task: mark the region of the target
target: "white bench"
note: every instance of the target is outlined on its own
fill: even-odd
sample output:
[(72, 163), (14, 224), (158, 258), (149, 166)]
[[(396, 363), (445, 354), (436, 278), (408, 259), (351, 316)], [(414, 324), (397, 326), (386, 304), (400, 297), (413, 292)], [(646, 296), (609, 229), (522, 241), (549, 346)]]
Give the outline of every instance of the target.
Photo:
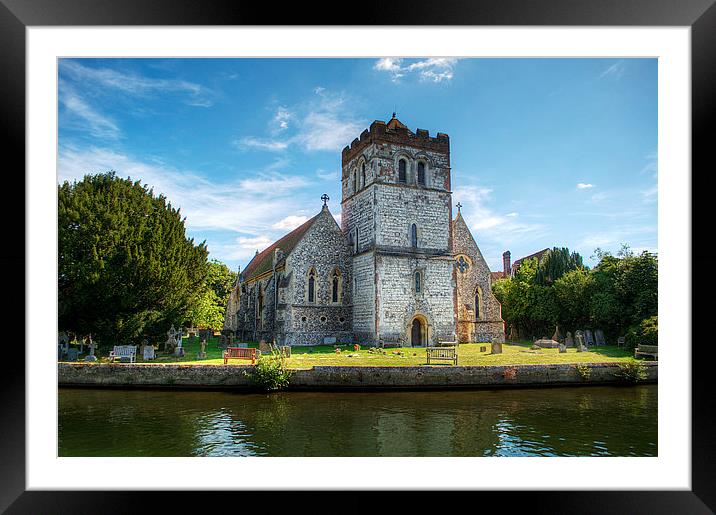
[(136, 357), (137, 347), (130, 345), (126, 345), (124, 346), (114, 346), (113, 350), (109, 353), (109, 361), (113, 362), (117, 359), (125, 358), (129, 358), (129, 362), (132, 363), (136, 361)]

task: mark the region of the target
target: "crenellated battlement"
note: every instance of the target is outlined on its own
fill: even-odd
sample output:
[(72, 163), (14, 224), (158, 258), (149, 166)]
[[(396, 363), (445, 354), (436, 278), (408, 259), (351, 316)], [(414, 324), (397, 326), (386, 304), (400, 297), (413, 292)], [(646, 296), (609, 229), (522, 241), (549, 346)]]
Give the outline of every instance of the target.
[(389, 122), (376, 120), (354, 140), (342, 150), (342, 165), (344, 166), (358, 155), (369, 145), (376, 142), (411, 146), (420, 149), (449, 154), (449, 138), (447, 134), (439, 133), (434, 137), (430, 137), (428, 129), (417, 129), (415, 133), (394, 118)]

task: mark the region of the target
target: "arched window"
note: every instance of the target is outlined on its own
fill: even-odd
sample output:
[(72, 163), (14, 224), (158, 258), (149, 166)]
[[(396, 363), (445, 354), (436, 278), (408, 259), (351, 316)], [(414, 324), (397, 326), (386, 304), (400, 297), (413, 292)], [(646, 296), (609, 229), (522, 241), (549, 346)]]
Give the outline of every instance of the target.
[(263, 329), (263, 316), (264, 298), (264, 294), (263, 289), (261, 285), (259, 285), (258, 292), (258, 304), (257, 309), (258, 313), (257, 320), (257, 325), (259, 329)]
[(361, 177), (361, 188), (363, 188), (365, 187), (366, 179), (366, 174), (365, 172), (366, 168), (365, 163), (362, 164)]
[(398, 172), (399, 170), (398, 178), (399, 182), (404, 183), (408, 182), (407, 181), (407, 163), (405, 159), (400, 159), (398, 163)]
[(417, 168), (418, 176), (418, 184), (423, 185), (425, 185), (425, 163), (421, 161), (422, 162), (418, 162)]
[(316, 294), (315, 289), (316, 291), (316, 274), (315, 269), (312, 268), (309, 272), (308, 283), (308, 297), (307, 299), (309, 303), (315, 303)]
[(482, 290), (479, 286), (476, 288), (475, 299), (475, 319), (481, 319), (483, 315), (482, 302)]
[(422, 289), (422, 277), (420, 272), (416, 271), (414, 275), (414, 282), (415, 292), (417, 293), (421, 293)]
[(359, 248), (359, 230), (357, 226), (355, 229), (354, 248), (354, 252), (357, 253)]
[(410, 237), (411, 239), (411, 246), (416, 249), (418, 245), (418, 241), (417, 228), (416, 224), (412, 224), (411, 229)]
[(359, 175), (356, 169), (354, 179), (354, 192), (358, 192), (359, 190)]
[(331, 299), (332, 303), (338, 303), (341, 301), (342, 291), (342, 279), (340, 271), (337, 268), (333, 273), (331, 279), (331, 284), (332, 292)]

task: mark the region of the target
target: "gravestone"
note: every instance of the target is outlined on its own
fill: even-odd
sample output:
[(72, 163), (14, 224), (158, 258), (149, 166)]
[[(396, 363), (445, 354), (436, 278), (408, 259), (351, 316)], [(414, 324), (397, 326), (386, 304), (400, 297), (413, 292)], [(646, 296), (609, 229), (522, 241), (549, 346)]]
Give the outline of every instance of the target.
[(585, 348), (582, 344), (581, 346), (578, 342), (576, 352), (584, 352)]
[(481, 346), (480, 348), (480, 352), (486, 352), (487, 347), (485, 346)]
[(584, 336), (585, 344), (587, 347), (594, 346), (594, 339), (593, 334), (591, 330), (586, 330)]
[(617, 340), (617, 345), (620, 347), (624, 347), (625, 345), (625, 338), (624, 336), (620, 336)]
[[(577, 348), (580, 349), (584, 346), (584, 335), (582, 331), (578, 329), (575, 333), (575, 339)], [(578, 351), (581, 352), (581, 350)]]
[(78, 360), (78, 356), (79, 352), (77, 348), (73, 347), (68, 350), (67, 355), (67, 361), (74, 362)]
[(323, 345), (331, 345), (335, 344), (337, 340), (336, 337), (324, 337), (323, 343), (325, 344)]
[(571, 332), (567, 332), (565, 340), (565, 346), (570, 347), (574, 347), (575, 343), (574, 344), (574, 340), (572, 337)]
[(176, 345), (176, 331), (173, 325), (167, 332), (167, 339), (164, 345), (164, 350), (171, 353)]
[(491, 353), (494, 354), (502, 354), (503, 350), (502, 345), (503, 344), (499, 342), (497, 338), (492, 339), (491, 348)]
[(559, 342), (553, 339), (550, 339), (542, 338), (534, 342), (534, 344), (533, 349), (536, 345), (537, 348), (556, 348), (559, 346)]
[(282, 346), (281, 349), (281, 355), (286, 358), (290, 358), (291, 356), (291, 346)]
[(238, 343), (234, 345), (236, 346), (234, 347), (241, 348), (248, 348), (248, 344), (246, 343)]
[(535, 342), (532, 346), (531, 349), (534, 350), (539, 350), (541, 349), (540, 345)]
[(567, 352), (566, 347), (566, 345), (562, 343), (560, 343), (559, 346), (559, 353), (565, 353)]
[(85, 362), (96, 362), (97, 358), (94, 353), (95, 349), (95, 345), (92, 339), (91, 335), (89, 335), (87, 344), (88, 342), (89, 353), (84, 359)]
[(270, 354), (271, 350), (270, 346), (266, 341), (262, 339), (259, 343), (259, 350), (263, 356), (263, 354)]
[(595, 338), (597, 347), (598, 346), (602, 346), (606, 345), (606, 343), (603, 331), (601, 329), (597, 329), (595, 332)]
[(153, 345), (144, 344), (142, 348), (143, 359), (148, 361), (151, 360), (155, 359), (155, 350)]
[(68, 333), (64, 332), (59, 333), (58, 340), (59, 350), (58, 354), (58, 359), (62, 359), (63, 356), (66, 355), (69, 349), (69, 343), (70, 339)]
[(205, 346), (206, 348), (206, 340), (201, 340), (200, 345), (200, 351), (197, 356), (197, 359), (205, 359), (206, 357)]
[(551, 339), (555, 341), (561, 342), (563, 339), (563, 337), (560, 332), (558, 324), (557, 324), (555, 328), (555, 331)]

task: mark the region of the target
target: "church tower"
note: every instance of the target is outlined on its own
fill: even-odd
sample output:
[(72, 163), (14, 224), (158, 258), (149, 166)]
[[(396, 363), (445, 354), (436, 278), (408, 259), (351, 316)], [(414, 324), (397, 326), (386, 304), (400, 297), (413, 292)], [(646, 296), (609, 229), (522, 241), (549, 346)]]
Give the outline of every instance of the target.
[(427, 130), (417, 129), (415, 133), (397, 119), (394, 112), (390, 122), (375, 121), (342, 152), (342, 230), (348, 239), (352, 251), (353, 301), (353, 331), (358, 341), (412, 344), (418, 346), (434, 344), (439, 340), (455, 341), (456, 333), (454, 260), (452, 253), (452, 204), (449, 137), (441, 132), (432, 138)]

